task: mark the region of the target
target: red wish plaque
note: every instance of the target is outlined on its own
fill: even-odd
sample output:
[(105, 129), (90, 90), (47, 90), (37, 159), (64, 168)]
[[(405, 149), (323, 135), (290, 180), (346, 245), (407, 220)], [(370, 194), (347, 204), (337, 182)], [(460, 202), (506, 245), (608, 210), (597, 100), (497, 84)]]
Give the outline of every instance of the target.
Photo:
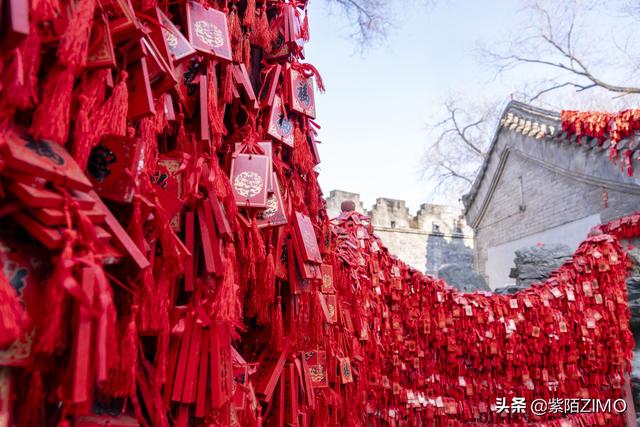
[(149, 266), (149, 262), (145, 256), (134, 242), (126, 231), (94, 190), (89, 193), (90, 196), (106, 215), (104, 225), (113, 237), (113, 241), (116, 246), (124, 252), (128, 254), (138, 268), (143, 269)]
[(127, 71), (129, 75), (127, 82), (129, 93), (127, 114), (130, 119), (135, 120), (155, 114), (155, 108), (149, 71), (147, 63), (147, 59), (144, 57), (133, 62), (127, 66)]
[(298, 407), (299, 399), (298, 395), (299, 389), (299, 376), (296, 368), (296, 364), (292, 363), (286, 363), (284, 369), (284, 381), (281, 383), (281, 387), (284, 387), (285, 394), (284, 401), (284, 412), (285, 422), (287, 426), (293, 426), (297, 425)]
[[(156, 8), (161, 26), (161, 34), (165, 40), (169, 53), (172, 56), (174, 64), (178, 64), (190, 58), (196, 54), (196, 51), (187, 39), (166, 15), (158, 8)], [(154, 26), (152, 33), (152, 37), (156, 37), (153, 32), (158, 30)]]
[(256, 394), (262, 401), (270, 402), (274, 392), (289, 353), (289, 341), (280, 352), (273, 349), (266, 349), (260, 356), (259, 361), (259, 367), (257, 372), (254, 377), (256, 386)]
[(194, 113), (199, 102), (199, 83), (201, 79), (201, 63), (193, 59), (186, 62), (182, 63), (176, 67), (176, 73), (178, 77), (178, 84), (176, 89), (180, 102), (184, 108), (185, 115), (191, 117)]
[(28, 318), (24, 334), (7, 347), (0, 351), (0, 366), (21, 366), (29, 362), (35, 333), (34, 325), (39, 324), (45, 297), (43, 285), (49, 273), (50, 267), (46, 260), (46, 253), (34, 246), (27, 246), (5, 241), (0, 241), (0, 267), (8, 281), (15, 290), (19, 299), (25, 306)]
[(303, 355), (305, 358), (312, 384), (314, 388), (321, 388), (328, 387), (327, 362), (326, 352), (323, 350), (314, 350), (312, 351), (304, 352)]
[(36, 141), (27, 134), (19, 135), (13, 132), (8, 132), (4, 138), (5, 143), (0, 146), (0, 151), (5, 157), (6, 166), (11, 169), (29, 173), (42, 177), (69, 188), (87, 191), (91, 189), (92, 185), (70, 154), (59, 144), (45, 140)]
[(238, 65), (233, 65), (233, 75), (237, 85), (241, 86), (247, 99), (246, 105), (255, 110), (258, 110), (259, 106), (257, 100), (249, 75), (245, 65), (242, 64)]
[(307, 116), (311, 118), (315, 118), (316, 112), (315, 108), (314, 89), (313, 78), (304, 76), (301, 72), (291, 68), (289, 72), (289, 87), (291, 98), (291, 109)]
[(26, 38), (30, 31), (29, 20), (29, 2), (25, 0), (4, 0), (0, 4), (0, 50), (8, 51), (15, 48)]
[(105, 12), (109, 19), (109, 25), (112, 36), (115, 43), (119, 43), (128, 39), (137, 38), (141, 37), (143, 33), (142, 29), (136, 16), (130, 1), (126, 0), (102, 0), (100, 4)]
[[(23, 212), (17, 212), (12, 215), (12, 217), (15, 221), (22, 226), (35, 238), (49, 249), (59, 249), (64, 243), (64, 236), (63, 229), (59, 227), (50, 227), (42, 224), (31, 216)], [(96, 236), (100, 242), (107, 242), (111, 238), (111, 234), (103, 228), (99, 226), (96, 226)]]
[(231, 168), (230, 179), (237, 205), (245, 207), (250, 207), (267, 208), (267, 199), (269, 175), (269, 157), (265, 155), (249, 154), (235, 154), (231, 164)]
[(349, 357), (339, 357), (338, 359), (341, 378), (343, 384), (353, 383), (353, 376), (351, 364)]
[(294, 217), (294, 233), (299, 244), (302, 255), (305, 261), (318, 264), (322, 264), (322, 259), (318, 245), (314, 228), (309, 217), (300, 212), (295, 212)]
[[(155, 98), (162, 96), (176, 85), (177, 81), (175, 76), (175, 72), (172, 61), (165, 56), (161, 50), (151, 38), (143, 37), (141, 41), (147, 53), (146, 61), (149, 74), (149, 81)], [(164, 43), (163, 38), (160, 42)]]
[(204, 54), (213, 56), (215, 58), (230, 61), (232, 60), (232, 54), (226, 14), (220, 11), (206, 7), (194, 1), (188, 1), (186, 4), (186, 16), (187, 36), (192, 46), (198, 51)]
[[(44, 225), (48, 226), (65, 225), (67, 220), (67, 215), (63, 209), (51, 208), (36, 208), (29, 210), (30, 214)], [(99, 224), (103, 222), (106, 215), (99, 207), (94, 207), (93, 209), (81, 211), (93, 224)]]
[(274, 227), (286, 224), (288, 222), (282, 197), (279, 183), (276, 174), (272, 174), (274, 185), (274, 191), (267, 197), (267, 208), (258, 212), (256, 219), (258, 228), (270, 227)]
[(210, 349), (212, 404), (212, 408), (221, 408), (232, 396), (232, 386), (233, 378), (231, 352), (231, 343), (228, 325), (218, 323), (211, 326)]
[(285, 113), (284, 105), (280, 96), (276, 95), (273, 101), (268, 120), (268, 125), (267, 130), (269, 135), (282, 142), (292, 147), (294, 144), (294, 125), (290, 118)]
[(167, 198), (172, 197), (174, 200), (170, 204), (173, 208), (174, 204), (178, 209), (171, 209), (170, 215), (171, 219), (170, 224), (174, 230), (180, 230), (180, 214), (179, 210), (182, 205), (181, 201), (183, 194), (183, 174), (184, 160), (180, 158), (166, 157), (162, 157), (158, 159), (155, 171), (151, 177), (151, 181), (163, 190), (163, 194), (166, 194)]
[(144, 145), (142, 139), (112, 135), (106, 135), (92, 151), (88, 163), (87, 170), (97, 192), (101, 197), (120, 202), (131, 202), (136, 186), (134, 181), (142, 170)]
[(86, 63), (86, 68), (114, 68), (116, 65), (116, 58), (111, 34), (109, 24), (104, 14), (99, 13), (94, 20), (91, 34), (89, 44)]
[(290, 48), (289, 44), (285, 43), (285, 39), (281, 31), (278, 31), (275, 40), (273, 40), (271, 47), (271, 51), (267, 53), (266, 58), (270, 61), (277, 61), (288, 57), (292, 53), (292, 49)]
[[(272, 156), (273, 150), (271, 141), (261, 141), (256, 143), (261, 147), (265, 154), (269, 159), (269, 167), (268, 174), (269, 178), (268, 180), (267, 191), (272, 194), (273, 190), (273, 167)], [(242, 153), (243, 144), (238, 141), (235, 145), (235, 153)]]
[[(11, 181), (6, 184), (6, 190), (12, 194), (25, 205), (30, 208), (62, 208), (65, 204), (65, 199), (63, 195), (47, 188), (39, 188), (38, 186), (16, 181)], [(79, 208), (84, 210), (91, 209), (95, 204), (95, 202), (88, 193), (71, 190), (69, 193), (74, 202), (78, 204)]]
[(321, 264), (320, 268), (322, 276), (322, 285), (321, 289), (322, 293), (327, 294), (335, 294), (335, 289), (333, 283), (333, 266), (330, 264)]
[(266, 71), (262, 87), (259, 94), (259, 100), (262, 107), (271, 107), (273, 104), (275, 98), (278, 85), (282, 71), (282, 66), (279, 64), (277, 64), (272, 66)]
[(229, 222), (224, 206), (220, 201), (215, 194), (210, 194), (210, 201), (213, 213), (216, 226), (219, 234), (228, 238), (229, 239), (233, 240), (233, 230)]

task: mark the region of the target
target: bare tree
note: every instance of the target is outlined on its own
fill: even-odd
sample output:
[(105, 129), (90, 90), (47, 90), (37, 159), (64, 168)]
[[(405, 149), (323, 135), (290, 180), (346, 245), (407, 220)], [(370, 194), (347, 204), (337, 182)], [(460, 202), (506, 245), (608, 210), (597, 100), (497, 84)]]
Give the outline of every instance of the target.
[(351, 23), (352, 27), (351, 37), (355, 40), (357, 45), (362, 49), (369, 47), (372, 43), (378, 40), (384, 39), (391, 24), (389, 7), (391, 2), (384, 0), (327, 0), (328, 6), (337, 6)]
[[(640, 22), (640, 7), (636, 1), (624, 0), (602, 2), (586, 0), (569, 0), (563, 1), (540, 0), (526, 2), (522, 12), (525, 24), (505, 42), (481, 48), (481, 59), (494, 68), (497, 76), (526, 71), (526, 75), (533, 78), (512, 89), (511, 98), (553, 109), (622, 109), (637, 105), (640, 98), (640, 52), (637, 48), (640, 37), (637, 27)], [(500, 111), (496, 106), (510, 94), (496, 94), (496, 102), (481, 106), (469, 106), (464, 98), (445, 101), (443, 108), (446, 119), (435, 124), (426, 149), (423, 165), (425, 177), (436, 183), (434, 194), (452, 191), (461, 194), (467, 191), (484, 158)], [(619, 26), (608, 28), (600, 24), (603, 14), (614, 14)]]
[[(636, 29), (640, 15), (640, 9), (635, 2), (623, 1), (600, 2), (585, 0), (556, 1), (538, 0), (526, 3), (524, 11), (530, 21), (530, 25), (524, 27), (501, 48), (492, 47), (482, 49), (483, 58), (494, 66), (498, 74), (504, 74), (528, 67), (541, 75), (536, 87), (529, 85), (529, 92), (523, 94), (526, 102), (533, 102), (555, 92), (567, 90), (580, 94), (585, 91), (599, 90), (611, 93), (614, 99), (627, 96), (640, 94), (640, 79), (636, 76), (640, 65), (640, 56), (637, 49), (638, 33)], [(603, 14), (611, 15), (613, 10), (620, 25), (615, 28), (604, 28), (599, 21)]]
[(467, 105), (463, 108), (459, 99), (451, 98), (444, 103), (445, 112), (443, 118), (430, 128), (430, 132), (433, 138), (423, 157), (423, 177), (436, 184), (433, 190), (433, 194), (462, 194), (471, 184), (479, 166), (486, 156), (491, 132), (491, 117), (496, 115), (496, 105), (487, 104), (481, 105)]

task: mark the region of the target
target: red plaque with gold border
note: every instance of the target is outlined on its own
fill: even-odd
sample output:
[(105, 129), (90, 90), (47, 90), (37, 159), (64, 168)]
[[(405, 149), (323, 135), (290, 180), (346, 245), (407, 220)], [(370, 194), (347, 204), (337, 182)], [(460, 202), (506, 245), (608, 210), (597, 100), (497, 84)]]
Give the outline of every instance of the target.
[(191, 44), (195, 49), (203, 54), (211, 56), (215, 58), (227, 61), (232, 61), (232, 54), (226, 14), (220, 11), (206, 7), (194, 1), (188, 1), (186, 4), (186, 15), (187, 37)]
[(276, 95), (274, 98), (269, 115), (267, 131), (270, 136), (292, 147), (294, 144), (294, 123), (285, 113), (284, 105), (280, 96)]
[(269, 161), (267, 155), (247, 154), (242, 153), (240, 154), (235, 154), (231, 164), (230, 180), (236, 202), (237, 205), (250, 208), (266, 208), (267, 204)]
[(291, 109), (307, 116), (314, 119), (316, 115), (314, 91), (314, 86), (312, 77), (306, 77), (300, 72), (292, 68), (290, 68), (289, 75), (290, 105)]
[(73, 158), (64, 147), (54, 142), (44, 140), (36, 141), (27, 134), (20, 135), (14, 132), (8, 132), (3, 139), (5, 143), (0, 146), (0, 152), (4, 155), (5, 166), (11, 169), (42, 177), (69, 188), (87, 191), (91, 189), (92, 185)]
[(136, 186), (135, 180), (142, 171), (144, 144), (142, 139), (112, 135), (105, 135), (97, 146), (92, 150), (87, 167), (88, 174), (94, 184), (95, 190), (101, 197), (120, 202), (131, 202)]
[(46, 253), (36, 247), (23, 245), (12, 242), (5, 242), (0, 240), (0, 265), (6, 278), (11, 286), (15, 289), (19, 299), (25, 307), (28, 315), (28, 322), (24, 329), (24, 334), (6, 348), (0, 350), (0, 366), (21, 366), (29, 363), (31, 358), (33, 341), (35, 337), (35, 326), (39, 324), (45, 297), (44, 293), (46, 280), (51, 268), (45, 260), (47, 259)]
[(299, 245), (304, 260), (311, 263), (320, 264), (322, 263), (322, 259), (318, 245), (314, 228), (309, 217), (300, 212), (294, 212), (294, 233)]
[(267, 197), (267, 208), (257, 213), (256, 219), (258, 228), (274, 227), (286, 224), (288, 222), (282, 197), (279, 183), (275, 171), (272, 175), (272, 180), (274, 184), (274, 191)]

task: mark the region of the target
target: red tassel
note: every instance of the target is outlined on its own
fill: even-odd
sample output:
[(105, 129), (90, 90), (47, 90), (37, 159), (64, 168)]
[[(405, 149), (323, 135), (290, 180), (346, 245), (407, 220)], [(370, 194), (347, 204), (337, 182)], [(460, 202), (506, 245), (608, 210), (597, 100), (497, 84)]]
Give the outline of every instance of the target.
[(59, 0), (33, 0), (31, 5), (32, 15), (35, 23), (45, 22), (49, 21), (53, 21), (59, 18), (61, 14), (61, 8)]
[(221, 168), (215, 155), (211, 160), (210, 165), (214, 180), (214, 189), (217, 196), (223, 204), (229, 221), (232, 227), (236, 228), (235, 226), (237, 222), (236, 220), (238, 212), (238, 208), (233, 197), (233, 190), (230, 181), (228, 177)]
[[(158, 326), (155, 308), (155, 284), (152, 267), (148, 267), (140, 273), (139, 284), (138, 288), (135, 294), (135, 302), (139, 307), (139, 324), (141, 332), (146, 332), (157, 331)], [(133, 197), (133, 213), (127, 230), (132, 239), (141, 251), (146, 254), (146, 247), (147, 245), (144, 233), (144, 223), (141, 202), (139, 197)]]
[(64, 145), (68, 137), (69, 129), (71, 100), (71, 96), (75, 78), (73, 68), (67, 67), (57, 63), (50, 72), (44, 84), (43, 97), (40, 104), (34, 113), (31, 129), (32, 136), (37, 140), (41, 139), (45, 139), (56, 142)]
[(77, 67), (81, 67), (85, 65), (91, 31), (96, 0), (80, 0), (77, 5), (70, 19), (70, 23), (63, 35), (58, 46), (57, 54), (58, 60), (67, 65)]
[(162, 315), (160, 330), (158, 337), (158, 342), (156, 354), (154, 362), (156, 367), (154, 374), (156, 384), (164, 384), (166, 381), (168, 357), (170, 338), (170, 333), (169, 320), (167, 315)]
[(74, 128), (72, 150), (72, 155), (81, 168), (84, 170), (91, 150), (95, 145), (101, 134), (98, 130), (96, 125), (90, 118), (91, 111), (94, 111), (95, 106), (103, 102), (106, 89), (106, 83), (105, 81), (107, 70), (100, 70), (94, 73), (86, 74), (77, 90), (79, 104), (78, 111)]
[[(155, 108), (156, 113), (155, 117), (148, 117), (148, 119), (154, 121), (155, 125), (155, 129), (157, 134), (161, 134), (165, 132), (165, 130), (169, 127), (169, 123), (166, 112), (164, 106), (164, 101), (161, 96), (157, 101)], [(169, 102), (174, 102), (168, 94), (169, 98)]]
[(138, 306), (131, 306), (131, 313), (122, 334), (120, 363), (116, 370), (115, 375), (111, 375), (109, 388), (111, 397), (126, 397), (135, 393), (136, 389), (136, 374), (138, 363), (138, 353), (139, 345), (137, 328), (135, 319), (137, 318)]
[[(72, 275), (73, 261), (73, 243), (67, 235), (67, 241), (60, 255), (53, 273), (47, 284), (47, 296), (43, 313), (47, 313), (44, 317), (39, 339), (35, 350), (39, 353), (52, 354), (64, 348), (66, 337), (65, 333), (66, 329), (66, 308), (65, 281), (74, 282), (77, 280)], [(72, 283), (70, 287), (74, 287)]]
[[(246, 252), (245, 260), (247, 267), (243, 270), (245, 273), (245, 278), (249, 281), (254, 282), (256, 277), (256, 260), (255, 251), (254, 234), (250, 228), (245, 232), (246, 240), (246, 244), (245, 248)], [(251, 301), (254, 303), (257, 301)]]
[(244, 15), (243, 20), (243, 24), (245, 27), (252, 28), (255, 20), (256, 8), (256, 1), (254, 0), (247, 0), (247, 4)]
[(303, 24), (301, 30), (301, 38), (305, 41), (309, 41), (310, 39), (309, 29), (308, 16), (308, 12), (305, 12), (305, 18), (304, 16)]
[(260, 231), (257, 226), (257, 222), (254, 216), (251, 226), (252, 239), (254, 246), (254, 250), (256, 262), (261, 263), (265, 261), (266, 257), (266, 253), (265, 244)]
[(240, 416), (240, 425), (244, 427), (262, 427), (262, 422), (257, 417), (255, 412), (250, 405), (246, 405)]
[(17, 427), (26, 427), (41, 426), (45, 425), (45, 396), (44, 387), (40, 371), (35, 370), (31, 375), (25, 398), (18, 400), (21, 406), (17, 422)]
[(3, 71), (3, 83), (8, 85), (2, 88), (4, 101), (13, 107), (20, 109), (27, 109), (37, 104), (38, 98), (38, 81), (37, 76), (40, 66), (41, 55), (40, 54), (41, 45), (39, 36), (35, 25), (32, 25), (28, 36), (15, 51), (15, 55), (8, 68)]
[(27, 318), (24, 308), (19, 300), (16, 292), (7, 279), (4, 274), (0, 270), (0, 307), (3, 307), (0, 311), (0, 348), (4, 348), (16, 340), (22, 334), (24, 325)]
[(240, 22), (237, 11), (237, 8), (234, 4), (231, 9), (229, 16), (228, 22), (231, 40), (236, 43), (242, 39), (242, 29), (240, 25)]
[(294, 131), (293, 165), (303, 174), (309, 174), (314, 172), (315, 165), (306, 136), (297, 126)]
[(235, 267), (237, 261), (233, 244), (227, 243), (225, 249), (225, 254), (224, 273), (223, 278), (217, 290), (212, 310), (217, 320), (220, 320), (236, 326), (241, 325), (242, 309), (238, 293), (238, 288), (236, 280)]
[(185, 130), (184, 123), (184, 114), (180, 112), (177, 116), (178, 126), (176, 137), (176, 147), (180, 150), (187, 153), (191, 153), (193, 148), (190, 144)]
[(128, 92), (127, 81), (128, 75), (126, 71), (122, 71), (120, 81), (115, 87), (111, 95), (99, 108), (94, 114), (90, 116), (99, 134), (108, 134), (108, 133), (125, 136), (127, 135), (127, 130)]
[(273, 316), (271, 324), (272, 332), (272, 337), (273, 341), (277, 348), (281, 348), (284, 344), (285, 340), (282, 311), (282, 305), (281, 296), (278, 296), (275, 305), (273, 305)]
[(252, 41), (253, 44), (264, 49), (268, 49), (271, 37), (270, 30), (267, 14), (266, 3), (261, 9), (260, 15), (256, 24), (253, 29), (251, 33)]
[(270, 244), (269, 252), (264, 263), (264, 269), (258, 278), (252, 301), (258, 306), (255, 307), (258, 317), (258, 323), (265, 324), (270, 320), (269, 307), (274, 303), (275, 289), (275, 265), (272, 247)]
[(320, 303), (319, 298), (318, 292), (312, 292), (311, 295), (310, 314), (311, 312), (310, 318), (309, 333), (307, 337), (311, 340), (311, 342), (318, 345), (322, 344), (324, 333), (324, 324), (323, 311)]
[(242, 45), (243, 47), (242, 57), (242, 61), (245, 65), (249, 73), (251, 73), (251, 48), (250, 37), (244, 37)]
[(214, 135), (225, 135), (226, 131), (218, 104), (218, 86), (215, 68), (213, 65), (208, 68), (207, 72), (208, 94), (208, 104), (209, 124)]
[(225, 71), (222, 96), (223, 96), (223, 104), (230, 104), (233, 100), (233, 86), (234, 84), (233, 79), (233, 75), (232, 64), (225, 64)]
[[(144, 158), (144, 163), (148, 168), (151, 165), (155, 165), (158, 155), (157, 133), (156, 120), (152, 117), (146, 117), (140, 120), (140, 137), (144, 142), (145, 149)], [(159, 112), (163, 110), (155, 110)]]
[(142, 0), (142, 2), (140, 10), (145, 10), (157, 7), (158, 5), (158, 1), (156, 0)]

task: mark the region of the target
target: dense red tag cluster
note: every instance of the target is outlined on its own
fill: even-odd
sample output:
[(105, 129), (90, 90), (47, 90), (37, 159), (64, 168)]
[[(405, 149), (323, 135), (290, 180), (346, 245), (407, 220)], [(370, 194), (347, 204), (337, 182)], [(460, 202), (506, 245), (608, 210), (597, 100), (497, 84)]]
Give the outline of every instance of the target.
[(626, 256), (615, 239), (640, 235), (635, 215), (601, 227), (580, 246), (573, 259), (546, 282), (515, 295), (463, 294), (406, 266), (388, 253), (364, 216), (347, 212), (331, 222), (324, 208), (315, 168), (319, 162), (314, 88), (325, 89), (317, 70), (304, 59), (304, 46), (309, 37), (306, 1), (219, 0), (170, 2), (115, 0), (6, 0), (2, 2), (0, 41), (0, 309), (0, 418), (14, 426), (274, 426), (534, 424), (550, 426), (621, 425), (622, 417), (609, 413), (540, 417), (530, 413), (498, 413), (494, 408), (499, 398), (620, 398), (633, 346), (625, 288)]
[(620, 151), (619, 144), (623, 139), (629, 138), (640, 129), (640, 110), (636, 109), (634, 110), (624, 110), (616, 113), (604, 112), (585, 112), (566, 110), (561, 112), (562, 129), (571, 136), (576, 135), (579, 144), (583, 137), (588, 137), (597, 139), (600, 145), (606, 143), (606, 148), (609, 148), (610, 158), (613, 160), (617, 159), (618, 155), (622, 153), (622, 161), (621, 166), (625, 168), (629, 176), (633, 176), (633, 161), (632, 156), (633, 152), (631, 147), (627, 146)]

